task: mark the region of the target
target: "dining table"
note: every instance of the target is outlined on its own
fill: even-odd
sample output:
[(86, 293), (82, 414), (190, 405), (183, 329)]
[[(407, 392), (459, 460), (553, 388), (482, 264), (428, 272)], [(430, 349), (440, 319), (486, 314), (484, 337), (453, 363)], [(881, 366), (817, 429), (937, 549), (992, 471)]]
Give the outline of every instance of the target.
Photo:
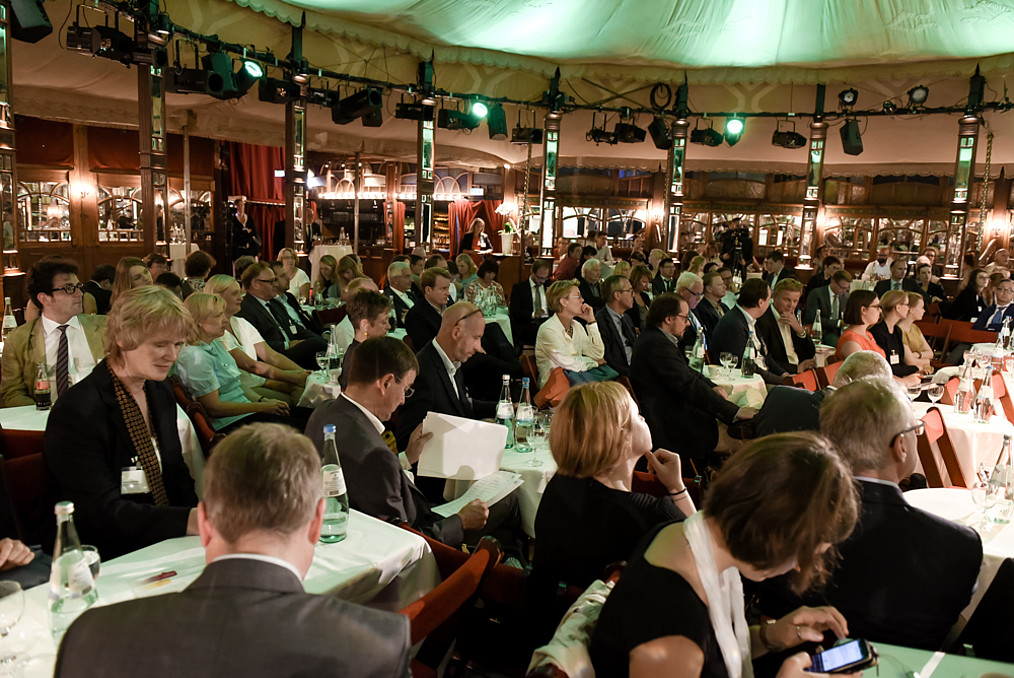
[[(439, 583), (440, 578), (435, 559), (426, 541), (419, 535), (353, 510), (350, 514), (347, 537), (342, 542), (316, 545), (312, 563), (303, 582), (304, 589), (310, 593), (336, 596), (345, 600), (394, 612), (419, 599)], [(140, 598), (182, 591), (201, 574), (205, 565), (205, 552), (197, 535), (166, 540), (101, 564), (96, 583), (99, 606)], [(53, 676), (56, 649), (48, 623), (48, 585), (44, 584), (25, 591), (25, 611), (21, 621), (14, 628), (27, 656), (22, 670), (26, 678)]]
[(1005, 434), (1014, 437), (1014, 425), (1004, 416), (1002, 408), (985, 423), (977, 421), (972, 413), (963, 414), (956, 412), (952, 405), (934, 405), (932, 402), (912, 402), (913, 409), (918, 417), (923, 417), (931, 407), (937, 406), (940, 411), (952, 442), (959, 466), (966, 481), (970, 482), (975, 479), (980, 464), (991, 470), (998, 462)]
[(726, 398), (740, 407), (760, 408), (767, 396), (767, 389), (763, 378), (758, 373), (748, 377), (742, 376), (742, 370), (738, 368), (727, 369), (719, 365), (707, 365), (705, 374), (714, 384), (723, 388), (727, 393)]

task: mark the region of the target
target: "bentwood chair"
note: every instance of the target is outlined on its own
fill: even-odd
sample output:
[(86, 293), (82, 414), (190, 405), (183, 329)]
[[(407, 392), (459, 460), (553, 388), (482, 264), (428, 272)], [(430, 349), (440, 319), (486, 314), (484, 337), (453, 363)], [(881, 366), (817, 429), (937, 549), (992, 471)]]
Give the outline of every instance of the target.
[(51, 520), (53, 506), (46, 501), (45, 486), (45, 465), (42, 452), (42, 437), (40, 432), (30, 431), (4, 430), (0, 434), (0, 483), (14, 524), (15, 536), (23, 542), (32, 543), (38, 538), (37, 529)]
[[(938, 407), (934, 406), (921, 418), (925, 425), (925, 432), (917, 440), (917, 450), (929, 487), (945, 487), (949, 486), (968, 487), (942, 415)], [(945, 482), (945, 471), (950, 483)], [(944, 462), (942, 470), (939, 461)]]
[(198, 437), (205, 458), (209, 457), (214, 446), (226, 436), (215, 431), (209, 416), (201, 403), (191, 398), (187, 390), (176, 375), (170, 375), (169, 381), (178, 405), (184, 410), (194, 427)]
[(1014, 425), (1014, 403), (1007, 388), (1005, 379), (1002, 374), (994, 373), (992, 379), (992, 385), (995, 399), (1000, 403), (1005, 417)]
[(825, 388), (833, 384), (837, 373), (841, 365), (841, 361), (830, 363), (815, 370), (818, 382), (820, 388)]
[(808, 370), (799, 374), (792, 375), (791, 380), (793, 385), (800, 387), (812, 392), (819, 390), (818, 378), (814, 370)]

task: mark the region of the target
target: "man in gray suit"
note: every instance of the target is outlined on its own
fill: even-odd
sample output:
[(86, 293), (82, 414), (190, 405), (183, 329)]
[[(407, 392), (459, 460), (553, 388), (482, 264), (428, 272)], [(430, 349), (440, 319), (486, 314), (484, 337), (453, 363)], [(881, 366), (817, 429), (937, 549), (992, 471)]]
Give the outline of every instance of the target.
[(409, 625), (407, 617), (358, 606), (333, 597), (305, 594), (301, 582), (311, 564), (323, 519), (324, 504), (321, 487), (319, 458), (310, 440), (279, 424), (254, 424), (237, 431), (217, 445), (205, 471), (205, 498), (198, 508), (199, 527), (208, 565), (199, 578), (183, 591), (88, 610), (69, 627), (58, 654), (55, 676), (83, 677), (144, 675), (148, 678), (205, 675), (266, 677), (320, 675), (366, 678), (409, 675)]

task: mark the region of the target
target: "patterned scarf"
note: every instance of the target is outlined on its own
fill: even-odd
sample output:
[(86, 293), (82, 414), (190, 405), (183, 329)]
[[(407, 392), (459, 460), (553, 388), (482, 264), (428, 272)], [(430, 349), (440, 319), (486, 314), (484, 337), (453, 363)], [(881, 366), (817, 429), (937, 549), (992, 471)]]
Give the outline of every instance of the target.
[[(137, 403), (113, 371), (112, 367), (107, 360), (106, 364), (111, 377), (118, 406), (127, 427), (133, 448), (136, 450), (138, 460), (144, 472), (150, 490), (156, 506), (168, 506), (169, 502), (151, 434)], [(149, 417), (151, 411), (149, 406)]]

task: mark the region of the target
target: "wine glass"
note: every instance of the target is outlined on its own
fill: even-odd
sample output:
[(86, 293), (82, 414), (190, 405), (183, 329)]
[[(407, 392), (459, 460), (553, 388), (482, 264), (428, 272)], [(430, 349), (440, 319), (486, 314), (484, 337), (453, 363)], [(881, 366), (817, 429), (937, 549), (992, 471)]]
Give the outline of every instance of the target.
[(101, 562), (101, 558), (97, 547), (90, 545), (82, 545), (81, 549), (84, 556), (84, 560), (88, 564), (93, 580), (97, 578), (99, 574)]
[(7, 665), (13, 662), (17, 657), (17, 649), (11, 645), (9, 637), (12, 628), (21, 618), (25, 607), (24, 593), (20, 584), (15, 581), (0, 581), (0, 666)]
[(722, 352), (720, 355), (720, 362), (725, 370), (726, 376), (731, 378), (732, 374), (732, 370), (738, 362), (738, 358), (734, 353), (728, 352)]
[(336, 350), (329, 354), (329, 382), (333, 384), (337, 384), (342, 366), (344, 355), (344, 351)]
[(528, 461), (526, 465), (530, 467), (537, 467), (542, 465), (542, 461), (538, 457), (538, 451), (544, 449), (548, 446), (548, 442), (552, 419), (552, 412), (548, 410), (536, 412), (532, 432), (532, 456)]
[(945, 389), (944, 384), (932, 383), (927, 387), (926, 392), (931, 401), (937, 405), (944, 395)]
[(915, 401), (922, 393), (922, 388), (921, 384), (915, 384), (917, 385), (907, 387), (907, 394), (911, 401)]
[(325, 371), (328, 367), (330, 363), (330, 358), (326, 351), (316, 352), (316, 361), (320, 370), (321, 378), (326, 377), (326, 373)]
[(994, 485), (980, 480), (974, 484), (970, 491), (973, 502), (981, 509), (982, 515), (981, 522), (984, 524), (988, 522), (988, 516), (989, 512), (997, 503), (1002, 496), (1003, 488), (998, 485)]

